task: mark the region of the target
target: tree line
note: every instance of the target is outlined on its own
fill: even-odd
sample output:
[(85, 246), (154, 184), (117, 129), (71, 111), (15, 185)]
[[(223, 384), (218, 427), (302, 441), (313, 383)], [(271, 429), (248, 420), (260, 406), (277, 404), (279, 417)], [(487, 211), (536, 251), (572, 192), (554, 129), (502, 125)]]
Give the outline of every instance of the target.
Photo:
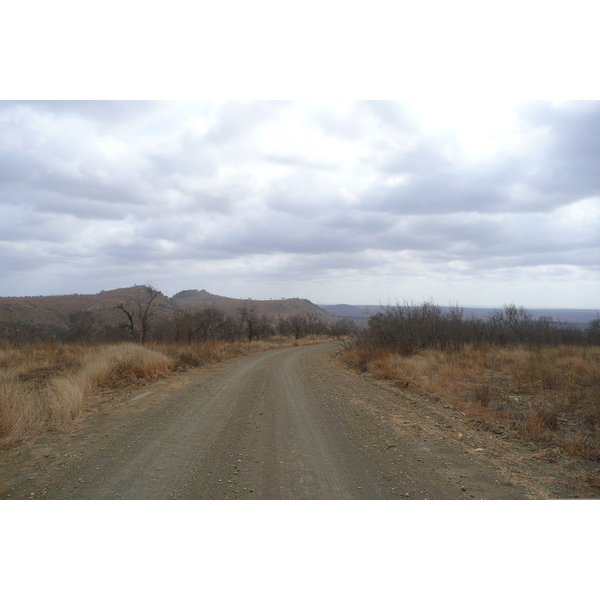
[(485, 319), (472, 316), (465, 318), (464, 309), (457, 305), (444, 309), (429, 300), (420, 304), (400, 303), (389, 305), (369, 318), (367, 327), (358, 336), (358, 341), (371, 346), (389, 349), (402, 355), (411, 355), (427, 348), (443, 350), (458, 350), (468, 343), (476, 345), (490, 344), (504, 347), (521, 345), (531, 347), (566, 344), (600, 344), (600, 314), (583, 329), (574, 324), (555, 320), (547, 315), (535, 319), (531, 313), (522, 307), (517, 308), (514, 304), (505, 305), (502, 309), (493, 309)]

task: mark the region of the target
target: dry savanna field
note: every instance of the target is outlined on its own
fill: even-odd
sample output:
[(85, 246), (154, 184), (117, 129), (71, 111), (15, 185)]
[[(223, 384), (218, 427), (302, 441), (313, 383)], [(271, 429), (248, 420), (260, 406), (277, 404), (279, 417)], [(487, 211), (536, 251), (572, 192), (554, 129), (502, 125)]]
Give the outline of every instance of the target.
[[(466, 345), (458, 351), (425, 350), (410, 356), (403, 356), (387, 349), (347, 343), (343, 356), (349, 366), (377, 378), (388, 380), (399, 387), (441, 397), (472, 418), (500, 424), (522, 437), (547, 442), (575, 455), (600, 461), (600, 348), (596, 346), (580, 346), (568, 345), (537, 348)], [(191, 344), (167, 342), (144, 345), (128, 342), (111, 344), (38, 342), (21, 348), (3, 347), (0, 351), (0, 441), (6, 447), (49, 430), (64, 431), (87, 411), (110, 396), (109, 392), (145, 383), (181, 370), (211, 362), (287, 346), (325, 342), (329, 338), (310, 336), (298, 340), (285, 336), (274, 336), (268, 340), (213, 341)]]
[(359, 343), (348, 346), (343, 357), (350, 366), (375, 377), (387, 380), (402, 388), (412, 389), (441, 397), (475, 420), (487, 420), (505, 427), (521, 437), (549, 443), (574, 455), (593, 460), (600, 460), (600, 347), (587, 345), (544, 346), (536, 348), (468, 344), (456, 350), (425, 349), (413, 355), (404, 356), (388, 349)]

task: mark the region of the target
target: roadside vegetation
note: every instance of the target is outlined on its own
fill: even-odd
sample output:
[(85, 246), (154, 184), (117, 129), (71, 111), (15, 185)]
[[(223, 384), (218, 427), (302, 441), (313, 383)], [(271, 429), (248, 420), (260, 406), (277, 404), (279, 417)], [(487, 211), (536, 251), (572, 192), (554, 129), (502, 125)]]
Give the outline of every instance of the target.
[(29, 436), (35, 435), (47, 429), (56, 430), (64, 429), (80, 416), (89, 405), (90, 397), (99, 389), (149, 379), (166, 373), (172, 368), (173, 359), (161, 352), (132, 343), (91, 346), (80, 344), (62, 344), (39, 342), (24, 347), (16, 348), (5, 347), (0, 350), (0, 439), (4, 445), (9, 445)]
[(481, 426), (498, 424), (525, 439), (541, 441), (586, 459), (600, 460), (600, 315), (584, 329), (547, 318), (533, 319), (525, 309), (509, 305), (491, 312), (487, 319), (464, 318), (462, 309), (455, 307), (445, 310), (430, 302), (419, 305), (401, 305), (389, 306), (369, 319), (368, 326), (347, 345), (344, 356), (347, 363), (355, 369), (392, 382), (409, 392), (431, 394), (451, 403)]
[(189, 368), (248, 354), (297, 345), (320, 343), (346, 335), (355, 329), (351, 321), (339, 321), (331, 326), (312, 315), (296, 315), (272, 322), (252, 306), (246, 307), (233, 317), (213, 308), (192, 312), (180, 312), (169, 319), (160, 315), (159, 293), (148, 285), (146, 293), (130, 303), (114, 307), (123, 314), (123, 326), (117, 329), (103, 328), (90, 312), (82, 311), (69, 315), (69, 329), (59, 336), (23, 323), (11, 322), (0, 331), (0, 446), (9, 446), (49, 430), (65, 430), (111, 391), (142, 384)]

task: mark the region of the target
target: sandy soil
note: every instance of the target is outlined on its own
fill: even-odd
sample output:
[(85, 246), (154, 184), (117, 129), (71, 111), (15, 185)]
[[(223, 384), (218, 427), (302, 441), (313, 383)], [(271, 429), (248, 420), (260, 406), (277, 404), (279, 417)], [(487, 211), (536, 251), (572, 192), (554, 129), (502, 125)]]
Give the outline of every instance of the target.
[(598, 473), (598, 464), (566, 457), (558, 450), (515, 439), (510, 433), (491, 423), (472, 422), (441, 399), (385, 385), (345, 368), (337, 356), (338, 343), (278, 350), (191, 370), (126, 394), (107, 397), (69, 432), (49, 434), (0, 453), (0, 499), (505, 499), (598, 497), (600, 490), (586, 483), (586, 477)]

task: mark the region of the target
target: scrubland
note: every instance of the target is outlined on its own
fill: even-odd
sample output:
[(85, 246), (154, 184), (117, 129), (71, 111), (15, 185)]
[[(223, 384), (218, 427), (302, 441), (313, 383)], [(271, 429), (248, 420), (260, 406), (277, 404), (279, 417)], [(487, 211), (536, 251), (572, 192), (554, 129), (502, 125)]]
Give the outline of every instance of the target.
[(543, 441), (563, 449), (571, 454), (589, 459), (600, 460), (600, 347), (588, 345), (563, 345), (534, 347), (512, 346), (503, 347), (492, 344), (464, 344), (458, 349), (445, 349), (427, 348), (408, 354), (401, 354), (389, 348), (358, 341), (346, 348), (344, 358), (350, 366), (375, 377), (391, 381), (401, 388), (419, 390), (441, 397), (475, 420), (484, 419), (502, 425), (522, 438)]
[(187, 344), (172, 342), (158, 342), (144, 345), (132, 342), (110, 343), (70, 343), (36, 342), (17, 348), (6, 345), (0, 348), (0, 445), (6, 447), (49, 430), (64, 431), (86, 412), (101, 400), (102, 392), (142, 384), (175, 372), (213, 362), (277, 348), (302, 344), (322, 343), (329, 338), (308, 335), (298, 341), (288, 336), (273, 336), (267, 340), (206, 341)]
[(350, 365), (376, 377), (392, 380), (402, 387), (419, 390), (442, 397), (471, 417), (490, 420), (511, 430), (521, 437), (547, 442), (583, 458), (600, 460), (600, 314), (583, 329), (548, 317), (533, 318), (527, 310), (511, 305), (491, 311), (486, 319), (464, 318), (463, 309), (455, 305), (447, 312), (430, 301), (420, 305), (408, 304), (389, 306), (369, 319), (368, 327), (359, 333), (346, 351), (345, 358)]

